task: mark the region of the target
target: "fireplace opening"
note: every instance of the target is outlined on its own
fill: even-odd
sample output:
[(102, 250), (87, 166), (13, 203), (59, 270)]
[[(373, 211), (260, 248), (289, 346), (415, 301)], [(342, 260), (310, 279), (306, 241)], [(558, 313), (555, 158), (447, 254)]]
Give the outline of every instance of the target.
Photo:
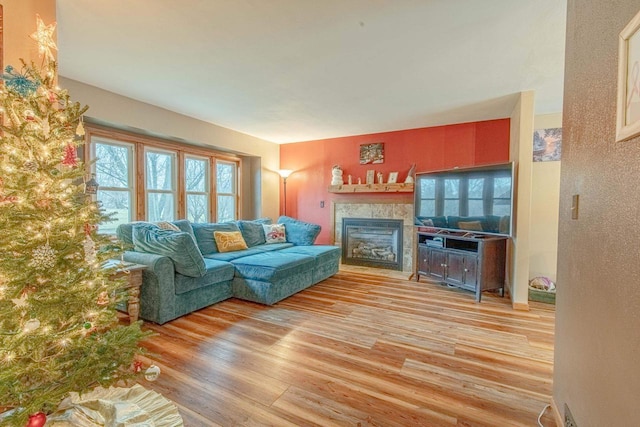
[(359, 218), (343, 218), (342, 237), (342, 263), (346, 264), (398, 270), (402, 270), (402, 246), (403, 238), (402, 234), (403, 220)]

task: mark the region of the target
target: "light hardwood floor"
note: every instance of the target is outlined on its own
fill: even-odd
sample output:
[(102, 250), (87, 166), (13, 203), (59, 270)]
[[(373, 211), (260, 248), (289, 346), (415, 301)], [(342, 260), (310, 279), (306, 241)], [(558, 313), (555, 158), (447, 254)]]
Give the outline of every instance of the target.
[[(475, 304), (473, 294), (440, 285), (342, 270), (338, 274), (271, 307), (230, 299), (160, 326), (148, 323), (144, 327), (158, 333), (143, 345), (150, 351), (144, 359), (161, 367), (162, 374), (156, 383), (141, 381), (145, 387), (156, 390), (176, 403), (187, 426), (257, 426), (537, 426), (537, 416), (550, 400), (552, 383), (554, 323), (553, 305), (532, 303), (530, 312), (513, 311), (507, 299), (484, 293), (482, 303)], [(544, 427), (556, 426), (548, 409), (543, 418)]]

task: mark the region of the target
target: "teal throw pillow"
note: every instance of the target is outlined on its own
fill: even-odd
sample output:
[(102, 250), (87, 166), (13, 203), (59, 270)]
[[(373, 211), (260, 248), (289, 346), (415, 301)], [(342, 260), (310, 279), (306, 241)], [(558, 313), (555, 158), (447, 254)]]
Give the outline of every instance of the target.
[(134, 247), (135, 251), (150, 253), (169, 257), (173, 261), (176, 271), (183, 275), (193, 277), (202, 277), (206, 272), (206, 268), (203, 257), (196, 244), (192, 236), (186, 232), (179, 232), (168, 230), (164, 230), (151, 224), (134, 225), (132, 234)]
[(262, 224), (271, 224), (271, 218), (264, 218), (266, 219), (250, 220), (240, 220), (236, 222), (248, 247), (251, 247), (264, 244), (266, 243), (264, 231)]
[(306, 246), (313, 245), (321, 230), (321, 226), (316, 224), (300, 221), (290, 217), (282, 216), (278, 220), (278, 224), (284, 224), (286, 232), (286, 241), (298, 246)]

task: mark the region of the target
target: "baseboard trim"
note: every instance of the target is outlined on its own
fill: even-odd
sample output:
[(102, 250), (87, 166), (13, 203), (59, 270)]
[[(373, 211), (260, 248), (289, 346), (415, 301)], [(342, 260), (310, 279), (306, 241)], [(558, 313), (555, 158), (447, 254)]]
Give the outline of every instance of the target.
[(555, 420), (557, 426), (559, 427), (564, 426), (564, 420), (553, 397), (552, 396), (551, 402), (551, 406)]
[(526, 311), (530, 311), (529, 304), (527, 303), (512, 302), (512, 308), (515, 310)]

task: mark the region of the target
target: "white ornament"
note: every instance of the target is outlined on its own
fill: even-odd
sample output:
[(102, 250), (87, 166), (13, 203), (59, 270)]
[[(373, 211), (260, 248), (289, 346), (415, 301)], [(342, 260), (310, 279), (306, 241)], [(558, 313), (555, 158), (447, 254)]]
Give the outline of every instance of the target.
[(331, 185), (341, 185), (343, 184), (343, 180), (342, 178), (343, 172), (340, 166), (338, 165), (334, 165), (332, 169), (332, 178)]
[(31, 319), (24, 323), (23, 331), (28, 333), (34, 331), (39, 328), (41, 324), (39, 320), (37, 319)]
[(85, 261), (90, 264), (94, 264), (96, 261), (96, 256), (95, 243), (91, 238), (89, 235), (87, 235), (84, 242), (83, 246), (85, 255)]
[(152, 382), (157, 380), (161, 372), (160, 368), (156, 365), (152, 365), (146, 370), (144, 375), (146, 380)]
[(16, 298), (12, 299), (12, 301), (17, 308), (26, 307), (28, 306), (27, 298), (28, 298), (27, 294), (25, 293), (23, 294), (22, 294), (20, 298)]
[(56, 251), (50, 247), (48, 241), (46, 244), (40, 247), (33, 250), (32, 255), (32, 259), (29, 264), (37, 270), (44, 270), (49, 269), (54, 267), (56, 262)]

